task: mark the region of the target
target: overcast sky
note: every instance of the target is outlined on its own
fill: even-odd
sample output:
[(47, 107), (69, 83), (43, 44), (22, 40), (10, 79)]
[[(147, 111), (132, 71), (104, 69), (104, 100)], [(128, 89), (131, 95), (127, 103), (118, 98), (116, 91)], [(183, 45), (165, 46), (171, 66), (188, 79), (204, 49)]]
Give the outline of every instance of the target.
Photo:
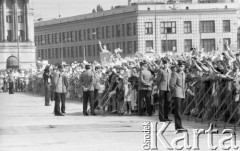
[(57, 18), (61, 13), (61, 17), (65, 17), (83, 14), (90, 13), (92, 12), (93, 8), (97, 8), (95, 7), (99, 4), (104, 8), (102, 9), (107, 10), (111, 9), (111, 6), (123, 5), (127, 5), (128, 0), (30, 0), (32, 8), (33, 7), (34, 8), (35, 18)]

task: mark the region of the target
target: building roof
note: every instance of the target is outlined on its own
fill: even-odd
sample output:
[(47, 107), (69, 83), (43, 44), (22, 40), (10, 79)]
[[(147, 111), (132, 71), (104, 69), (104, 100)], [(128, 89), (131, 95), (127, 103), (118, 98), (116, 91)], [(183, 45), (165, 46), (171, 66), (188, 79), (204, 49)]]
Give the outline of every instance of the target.
[(120, 14), (132, 12), (150, 12), (148, 13), (154, 12), (165, 13), (190, 12), (198, 12), (202, 11), (203, 12), (207, 12), (212, 11), (210, 12), (226, 11), (226, 12), (235, 10), (235, 11), (239, 10), (239, 6), (234, 3), (213, 3), (193, 4), (159, 4), (155, 5), (150, 3), (148, 4), (138, 4), (129, 6), (117, 7), (111, 10), (108, 10), (100, 12), (85, 14), (74, 16), (69, 17), (61, 18), (45, 21), (37, 22), (35, 23), (35, 27), (39, 27), (44, 26), (57, 24), (71, 22), (83, 20), (96, 18), (103, 17)]

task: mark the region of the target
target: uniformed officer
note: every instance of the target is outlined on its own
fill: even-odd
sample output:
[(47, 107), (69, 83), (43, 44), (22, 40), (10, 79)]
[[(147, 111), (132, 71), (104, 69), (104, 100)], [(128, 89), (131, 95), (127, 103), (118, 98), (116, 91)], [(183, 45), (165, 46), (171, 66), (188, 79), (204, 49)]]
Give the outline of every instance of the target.
[(167, 121), (171, 121), (168, 117), (168, 108), (170, 100), (170, 81), (172, 72), (170, 68), (169, 69), (170, 64), (169, 60), (166, 58), (162, 59), (163, 67), (159, 69), (158, 74), (157, 72), (157, 77), (156, 81), (159, 91), (159, 99), (160, 97), (159, 104), (159, 120), (162, 122)]
[(186, 76), (184, 72), (185, 65), (184, 65), (182, 61), (179, 61), (178, 64), (178, 70), (177, 72), (173, 72), (172, 75), (170, 83), (172, 91), (172, 95), (174, 102), (174, 111), (175, 125), (175, 129), (177, 130), (184, 129), (182, 125), (181, 119), (180, 114), (181, 116), (181, 105), (184, 98), (185, 100), (185, 80)]

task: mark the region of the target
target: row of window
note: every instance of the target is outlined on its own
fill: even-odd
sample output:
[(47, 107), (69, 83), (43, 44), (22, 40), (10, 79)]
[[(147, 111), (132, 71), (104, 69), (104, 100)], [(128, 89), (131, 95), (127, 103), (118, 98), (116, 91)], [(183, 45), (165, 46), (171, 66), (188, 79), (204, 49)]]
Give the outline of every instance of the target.
[[(13, 21), (13, 15), (7, 15), (6, 18), (6, 22), (8, 23), (12, 23)], [(24, 18), (23, 15), (18, 15), (18, 23), (23, 23), (24, 22)]]
[[(215, 31), (215, 21), (200, 21), (199, 23), (200, 29), (199, 27), (200, 33), (214, 33)], [(176, 22), (174, 21), (171, 21), (167, 22), (161, 22), (161, 33), (164, 34), (175, 34), (176, 32)], [(145, 22), (145, 34), (153, 34), (153, 22)], [(192, 33), (192, 22), (190, 21), (184, 21), (184, 33)], [(230, 20), (223, 20), (223, 32), (231, 32), (230, 27)]]
[(121, 24), (109, 26), (93, 28), (79, 30), (73, 31), (63, 32), (59, 33), (47, 34), (43, 35), (35, 36), (35, 39), (36, 45), (42, 45), (53, 44), (71, 42), (84, 41), (89, 40), (102, 39), (118, 37), (133, 36), (135, 36), (137, 32), (137, 28), (136, 23), (128, 23), (126, 24)]
[[(7, 42), (14, 42), (15, 40), (13, 37), (13, 30), (7, 30)], [(24, 31), (23, 30), (19, 30), (18, 32), (19, 42), (23, 42), (25, 37), (24, 36)]]
[[(38, 49), (38, 58), (45, 59), (60, 59), (84, 57), (84, 49), (85, 51), (85, 56), (89, 56), (89, 57), (93, 56), (94, 57), (99, 56), (99, 54), (101, 50), (99, 44), (94, 44), (96, 45), (86, 45), (85, 47), (83, 46), (73, 46), (57, 48), (43, 49)], [(117, 48), (119, 48), (123, 50), (123, 54), (134, 54), (137, 50), (137, 42), (135, 41), (129, 41), (127, 42), (108, 43), (107, 42), (106, 46), (108, 50), (113, 50)]]
[[(175, 40), (162, 40), (161, 43), (161, 49), (163, 52), (172, 51), (176, 52), (177, 50), (177, 41)], [(215, 39), (201, 39), (201, 47), (204, 48), (205, 51), (209, 51), (216, 50), (215, 41)], [(184, 50), (185, 52), (190, 51), (190, 50), (193, 46), (192, 45), (192, 39), (185, 39), (184, 42)], [(153, 49), (153, 40), (149, 40), (145, 41), (146, 50), (147, 52)], [(229, 38), (224, 38), (223, 41), (223, 49), (226, 50), (227, 48), (227, 44), (231, 44), (231, 39)]]

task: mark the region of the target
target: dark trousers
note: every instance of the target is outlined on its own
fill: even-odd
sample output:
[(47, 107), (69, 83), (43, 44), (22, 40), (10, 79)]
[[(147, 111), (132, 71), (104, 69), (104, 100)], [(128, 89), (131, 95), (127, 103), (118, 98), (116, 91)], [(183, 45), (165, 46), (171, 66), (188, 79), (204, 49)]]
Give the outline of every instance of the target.
[(182, 128), (182, 124), (180, 114), (181, 116), (181, 110), (182, 100), (184, 99), (175, 97), (173, 98), (174, 100), (174, 111), (175, 125), (175, 129), (179, 129)]
[(149, 90), (139, 90), (139, 98), (138, 107), (139, 115), (142, 116), (143, 112), (142, 105), (143, 107), (143, 100), (145, 97), (146, 106), (148, 115), (150, 116), (152, 115), (151, 100), (151, 91)]
[[(61, 114), (59, 113), (63, 112), (61, 113), (65, 113), (65, 105), (66, 93), (59, 93), (55, 92), (55, 105), (54, 109), (55, 115), (57, 114)], [(61, 112), (60, 111), (60, 101), (61, 103)]]
[(13, 94), (13, 91), (14, 85), (13, 81), (10, 81), (9, 84), (9, 94)]
[(168, 119), (168, 110), (170, 99), (170, 91), (164, 91), (160, 90), (159, 95), (159, 118), (160, 122), (162, 120)]
[(99, 89), (94, 89), (94, 110), (98, 105), (98, 99), (99, 101), (98, 97), (99, 93)]
[(91, 110), (91, 114), (95, 113), (94, 112), (94, 105), (93, 107), (94, 99), (94, 91), (84, 91), (83, 94), (83, 114), (86, 114), (87, 112), (87, 108), (88, 102), (89, 100)]
[(23, 92), (23, 81), (19, 79), (18, 80), (18, 91)]
[(50, 85), (48, 84), (44, 84), (44, 88), (45, 98), (45, 105), (49, 105), (50, 101)]

